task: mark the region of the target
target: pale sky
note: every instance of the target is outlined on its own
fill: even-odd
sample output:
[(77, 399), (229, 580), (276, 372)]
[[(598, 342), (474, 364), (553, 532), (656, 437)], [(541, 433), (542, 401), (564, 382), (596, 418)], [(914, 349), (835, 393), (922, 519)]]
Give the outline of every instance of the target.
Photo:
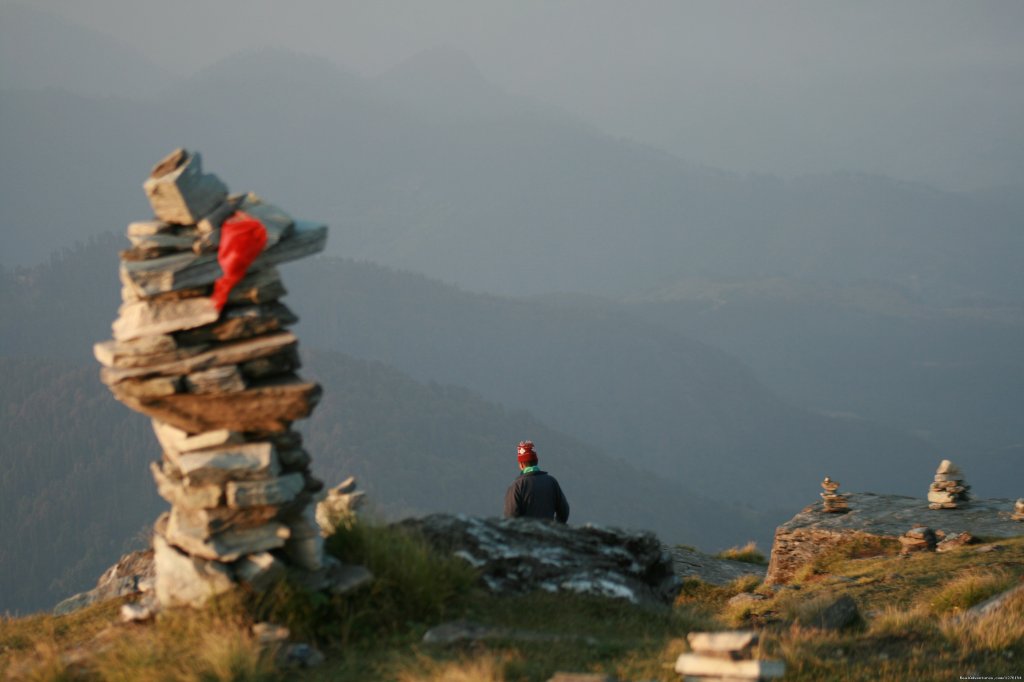
[(345, 69), (371, 77), (430, 47), (449, 46), (467, 52), (487, 78), (502, 88), (560, 108), (612, 134), (660, 147), (691, 161), (741, 172), (752, 171), (788, 175), (846, 170), (874, 172), (958, 189), (1024, 182), (1024, 2), (924, 0), (685, 1), (527, 0), (341, 1), (337, 0), (32, 0), (34, 6), (105, 33), (144, 51), (157, 63), (184, 76), (235, 52), (262, 46), (286, 47), (325, 56)]

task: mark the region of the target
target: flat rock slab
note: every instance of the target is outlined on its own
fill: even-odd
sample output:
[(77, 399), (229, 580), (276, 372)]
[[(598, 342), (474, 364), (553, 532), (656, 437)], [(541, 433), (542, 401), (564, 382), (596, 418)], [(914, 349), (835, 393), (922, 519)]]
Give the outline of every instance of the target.
[(763, 579), (767, 571), (767, 566), (751, 563), (717, 558), (699, 551), (683, 547), (674, 547), (667, 549), (672, 557), (675, 572), (681, 579), (690, 578), (695, 578), (707, 583), (717, 585), (725, 585), (742, 576), (753, 575)]
[(966, 532), (976, 537), (1012, 537), (1024, 535), (1024, 527), (1012, 520), (1013, 501), (1008, 499), (975, 499), (955, 509), (931, 510), (924, 498), (868, 493), (848, 493), (850, 512), (841, 515), (822, 513), (820, 504), (811, 505), (777, 528), (766, 579), (766, 584), (785, 584), (803, 566), (839, 543), (859, 535), (895, 540), (915, 526), (926, 526), (935, 530), (943, 530), (947, 537)]
[(670, 604), (678, 593), (681, 583), (674, 573), (672, 561), (654, 534), (594, 526), (574, 527), (536, 519), (502, 519), (436, 514), (420, 519), (406, 520), (396, 525), (421, 532), (428, 541), (442, 551), (451, 552), (480, 570), (482, 583), (494, 593), (518, 594), (536, 590), (576, 593), (624, 599), (639, 604)]
[(281, 432), (287, 430), (291, 422), (308, 416), (319, 400), (321, 393), (320, 385), (293, 379), (273, 382), (230, 394), (230, 401), (217, 394), (178, 394), (152, 398), (140, 398), (116, 392), (114, 396), (133, 409), (161, 421), (191, 433), (220, 430), (241, 431)]

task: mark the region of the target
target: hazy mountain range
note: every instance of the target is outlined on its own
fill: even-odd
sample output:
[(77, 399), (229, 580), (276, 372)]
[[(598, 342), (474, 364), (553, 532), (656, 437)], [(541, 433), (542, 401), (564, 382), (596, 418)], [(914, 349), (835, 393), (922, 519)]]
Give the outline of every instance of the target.
[(113, 402), (96, 378), (91, 343), (106, 338), (118, 304), (117, 253), (125, 223), (151, 215), (140, 186), (151, 165), (177, 145), (197, 150), (234, 191), (254, 190), (298, 216), (331, 224), (327, 256), (284, 271), (311, 375), (325, 383), (326, 399), (306, 429), (318, 469), (329, 481), (356, 472), (386, 514), (442, 510), (493, 513), (511, 473), (507, 453), (516, 440), (531, 437), (574, 501), (574, 519), (650, 527), (667, 539), (713, 549), (755, 538), (764, 544), (776, 524), (816, 497), (817, 484), (826, 473), (849, 489), (924, 495), (934, 467), (945, 456), (958, 461), (979, 496), (1020, 497), (1024, 365), (1023, 194), (1008, 188), (960, 194), (853, 172), (789, 180), (696, 167), (661, 151), (610, 136), (558, 110), (501, 92), (463, 54), (449, 49), (429, 50), (375, 79), (360, 78), (319, 57), (272, 49), (236, 55), (186, 79), (170, 76), (135, 49), (20, 5), (0, 5), (0, 159), (0, 360), (4, 365), (0, 537), (15, 538), (0, 555), (0, 608), (32, 609), (87, 585), (162, 508), (144, 467), (158, 453), (145, 421)]

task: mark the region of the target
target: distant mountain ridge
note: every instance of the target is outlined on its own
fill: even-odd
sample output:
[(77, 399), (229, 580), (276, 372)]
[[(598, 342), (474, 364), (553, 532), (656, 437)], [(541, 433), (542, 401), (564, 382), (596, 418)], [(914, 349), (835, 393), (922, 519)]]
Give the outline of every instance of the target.
[[(958, 194), (861, 174), (835, 174), (786, 182), (769, 176), (741, 176), (694, 167), (663, 152), (605, 135), (584, 123), (490, 88), (464, 56), (444, 50), (430, 52), (373, 81), (348, 74), (324, 59), (282, 50), (260, 50), (226, 59), (174, 87), (152, 103), (86, 100), (62, 93), (7, 92), (0, 146), (8, 167), (0, 178), (0, 220), (19, 236), (6, 264), (34, 262), (62, 243), (107, 229), (139, 199), (112, 188), (142, 173), (165, 150), (182, 145), (200, 149), (213, 169), (244, 188), (263, 192), (337, 225), (330, 252), (419, 272), (476, 290), (513, 294), (575, 292), (620, 295), (660, 288), (685, 276), (750, 277), (786, 275), (843, 284), (867, 278), (890, 281), (938, 299), (984, 296), (1014, 300), (1024, 297), (1024, 277), (1013, 255), (1024, 250), (1020, 202), (1000, 198), (1007, 192)], [(60, 153), (42, 160), (38, 156), (61, 139)], [(105, 203), (102, 213), (88, 204)]]

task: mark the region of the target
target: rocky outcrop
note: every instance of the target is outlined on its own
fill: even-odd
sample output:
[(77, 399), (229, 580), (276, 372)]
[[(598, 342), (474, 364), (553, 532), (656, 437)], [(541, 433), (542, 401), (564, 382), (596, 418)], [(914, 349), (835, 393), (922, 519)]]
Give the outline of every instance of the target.
[(718, 585), (724, 585), (742, 576), (755, 575), (763, 579), (768, 568), (764, 565), (725, 559), (720, 559), (690, 548), (679, 546), (668, 549), (672, 558), (676, 575), (681, 578), (695, 578), (707, 583)]
[(131, 552), (123, 556), (120, 560), (104, 572), (93, 589), (73, 596), (58, 603), (52, 612), (56, 615), (62, 615), (73, 612), (99, 602), (119, 597), (133, 595), (152, 591), (154, 584), (153, 550)]
[(454, 554), (480, 570), (482, 583), (493, 592), (515, 594), (538, 590), (594, 595), (625, 599), (636, 604), (669, 604), (681, 588), (671, 558), (654, 534), (594, 526), (573, 527), (535, 519), (489, 519), (456, 515), (434, 514), (424, 518), (402, 521), (399, 526), (419, 531), (435, 548)]
[(1012, 501), (1003, 499), (976, 499), (955, 509), (929, 509), (928, 502), (920, 498), (869, 493), (847, 493), (849, 512), (844, 514), (823, 514), (819, 504), (809, 506), (777, 529), (765, 584), (786, 584), (800, 568), (840, 544), (859, 537), (897, 540), (913, 527), (926, 527), (950, 537), (965, 533), (978, 537), (1012, 537), (1024, 534), (1020, 525), (1011, 519)]

